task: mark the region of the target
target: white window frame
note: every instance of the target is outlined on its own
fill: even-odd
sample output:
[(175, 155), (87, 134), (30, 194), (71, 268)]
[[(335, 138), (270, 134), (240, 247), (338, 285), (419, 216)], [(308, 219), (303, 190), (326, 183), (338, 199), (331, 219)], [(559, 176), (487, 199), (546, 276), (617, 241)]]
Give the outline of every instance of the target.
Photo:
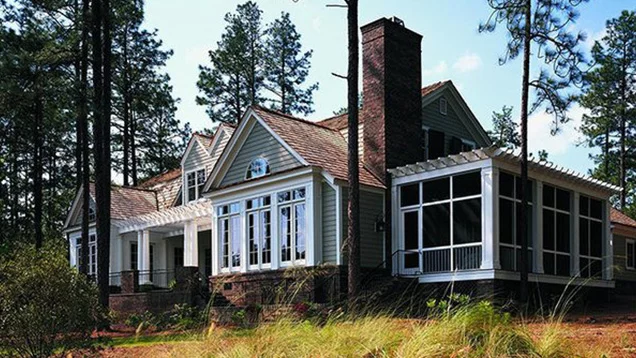
[[(579, 209), (579, 226), (580, 224), (580, 219), (588, 220), (588, 231), (587, 229), (588, 236), (586, 240), (588, 247), (588, 255), (581, 255), (581, 247), (579, 247), (579, 260), (583, 259), (599, 261), (601, 264), (601, 274), (602, 272), (603, 260), (602, 255), (603, 249), (604, 239), (605, 238), (601, 237), (601, 256), (591, 256), (591, 221), (597, 222), (601, 224), (601, 235), (603, 235), (604, 231), (604, 222), (603, 218), (602, 209), (601, 210), (601, 219), (597, 218), (591, 216), (591, 201), (594, 200), (601, 202), (601, 209), (603, 205), (603, 200), (598, 199), (585, 195), (581, 195), (580, 198), (584, 197), (588, 199), (588, 215), (584, 215), (580, 214), (580, 206)], [(585, 269), (589, 270), (589, 267), (579, 267), (579, 272)], [(579, 205), (581, 205), (581, 201), (579, 198)], [(579, 237), (581, 234), (580, 229), (579, 231)], [(580, 243), (580, 237), (576, 239), (578, 239)], [(592, 277), (590, 274), (588, 277)]]
[[(261, 156), (259, 156), (251, 161), (248, 165), (246, 170), (244, 179), (247, 180), (259, 178), (267, 175), (271, 173), (271, 169), (269, 163), (269, 161), (265, 158)], [(264, 173), (257, 175), (248, 175), (250, 174), (252, 170), (252, 165), (257, 161), (264, 161), (266, 168), (264, 172)]]
[[(309, 248), (307, 239), (308, 231), (307, 196), (308, 188), (303, 186), (277, 192), (275, 198), (277, 201), (278, 219), (276, 223), (278, 226), (278, 244), (280, 267), (298, 266), (302, 266), (306, 264), (307, 252)], [(296, 258), (297, 238), (297, 219), (296, 208), (302, 205), (305, 211), (304, 218), (304, 225), (305, 257), (303, 258)], [(291, 235), (291, 244), (289, 248), (290, 252), (290, 260), (284, 260), (282, 250), (282, 243), (283, 239), (282, 234), (282, 221), (283, 216), (281, 213), (283, 209), (290, 209), (290, 214), (289, 219), (291, 224), (289, 235)], [(279, 194), (290, 193), (290, 200), (282, 201), (279, 200)], [(298, 190), (304, 190), (304, 196), (299, 199), (294, 198), (294, 193)]]
[[(221, 271), (226, 273), (231, 272), (240, 271), (243, 258), (243, 253), (244, 247), (242, 247), (241, 222), (241, 202), (234, 202), (228, 204), (220, 205), (215, 208), (217, 211), (217, 218), (218, 236), (220, 260), (219, 266)], [(238, 234), (239, 238), (238, 239), (240, 251), (239, 261), (238, 265), (234, 265), (232, 258), (232, 251), (233, 247), (232, 243), (234, 234)], [(228, 261), (227, 266), (224, 266), (224, 235), (227, 231), (227, 259)], [(239, 220), (239, 229), (238, 233), (232, 233), (232, 221), (237, 219)], [(227, 213), (223, 213), (218, 210), (227, 207)], [(222, 228), (221, 222), (225, 220), (225, 230), (221, 230)], [(233, 207), (238, 210), (233, 211)]]
[[(551, 211), (554, 218), (554, 236), (553, 249), (545, 249), (545, 231), (543, 236), (542, 255), (546, 253), (554, 255), (554, 273), (545, 273), (552, 276), (562, 276), (557, 274), (557, 256), (568, 256), (570, 264), (569, 274), (567, 277), (572, 276), (572, 269), (574, 256), (572, 252), (573, 251), (572, 238), (574, 228), (572, 226), (572, 221), (573, 215), (578, 215), (578, 213), (573, 213), (574, 206), (572, 205), (572, 201), (574, 193), (573, 192), (545, 182), (544, 181), (543, 188), (544, 192), (548, 186), (554, 189), (554, 207), (546, 206), (545, 201), (543, 201), (542, 210), (543, 220), (545, 220), (545, 214), (543, 214), (543, 210)], [(570, 237), (568, 238), (569, 246), (569, 252), (558, 251), (557, 244), (558, 239), (557, 234), (558, 230), (557, 225), (557, 213), (568, 214), (568, 220)], [(570, 207), (570, 211), (561, 210), (557, 208), (557, 190), (562, 190), (569, 193)], [(545, 259), (542, 258), (544, 265), (544, 273), (545, 271)], [(538, 194), (543, 197), (543, 192)]]
[[(97, 244), (96, 233), (92, 232), (89, 235), (89, 243), (88, 247), (89, 249), (89, 253), (88, 257), (89, 263), (87, 267), (88, 271), (87, 270), (88, 275), (97, 277), (97, 263), (98, 255)], [(76, 238), (76, 266), (79, 267), (81, 259), (81, 236)]]
[[(251, 199), (247, 199), (245, 203), (255, 200), (265, 200), (265, 198), (269, 198), (269, 204), (265, 204), (247, 209), (247, 204), (245, 213), (246, 221), (246, 238), (248, 249), (247, 254), (248, 266), (250, 270), (268, 269), (271, 268), (272, 254), (272, 217), (272, 198), (271, 194)], [(259, 244), (257, 251), (253, 251), (251, 244), (252, 239), (257, 240), (262, 243), (263, 235), (261, 231), (262, 225), (261, 219), (263, 214), (269, 213), (269, 248), (268, 246), (270, 262), (266, 263), (263, 262), (263, 256), (264, 252), (262, 244)], [(257, 255), (256, 263), (252, 263), (252, 253)], [(250, 225), (250, 216), (254, 216), (254, 223), (252, 228)], [(255, 236), (254, 238), (250, 238), (250, 231), (251, 227)]]
[[(207, 178), (207, 174), (205, 168), (200, 168), (192, 170), (186, 172), (184, 176), (184, 186), (182, 186), (186, 189), (182, 192), (184, 193), (183, 202), (187, 204), (193, 202), (197, 201), (201, 196), (202, 192), (200, 192), (204, 185)], [(189, 182), (189, 177), (190, 173), (194, 175), (194, 180), (195, 198), (191, 200), (189, 198), (189, 193), (191, 186)], [(202, 171), (204, 173), (203, 178), (203, 182), (199, 182), (200, 178), (198, 174)]]
[(439, 106), (439, 108), (440, 114), (445, 115), (447, 115), (448, 111), (447, 110), (448, 104), (447, 100), (443, 97), (440, 97)]
[[(626, 239), (625, 250), (625, 263), (626, 269), (631, 270), (636, 270), (636, 240), (632, 239)], [(629, 266), (629, 261), (630, 251), (631, 251), (632, 261), (632, 266)], [(629, 249), (630, 244), (632, 246), (632, 250), (629, 250)]]
[[(454, 177), (475, 173), (479, 173), (481, 171), (469, 170), (467, 171), (454, 173), (449, 175), (428, 178), (422, 181), (405, 183), (398, 186), (398, 192), (397, 205), (399, 208), (399, 218), (400, 222), (399, 237), (399, 246), (400, 250), (404, 249), (405, 242), (403, 221), (404, 221), (404, 213), (418, 211), (418, 231), (419, 259), (420, 263), (419, 272), (426, 274), (432, 274), (442, 272), (451, 272), (455, 270), (456, 264), (454, 257), (454, 252), (456, 248), (474, 247), (479, 246), (483, 250), (484, 239), (483, 235), (478, 242), (455, 244), (453, 214), (454, 216), (454, 203), (475, 199), (479, 199), (483, 202), (483, 190), (480, 194), (458, 197), (456, 198), (453, 193), (453, 187)], [(423, 208), (441, 204), (449, 204), (449, 222), (450, 226), (449, 230), (450, 236), (448, 245), (423, 248)], [(424, 266), (423, 257), (424, 252), (438, 251), (450, 249), (450, 271), (429, 272), (425, 273), (423, 271)], [(449, 198), (432, 202), (423, 203), (423, 185), (425, 182), (438, 180), (449, 178)], [(417, 204), (406, 206), (401, 206), (401, 188), (404, 186), (409, 186), (417, 183), (419, 186), (419, 196)], [(405, 273), (417, 273), (410, 269), (406, 269), (403, 267), (405, 260), (402, 260), (398, 269)], [(480, 192), (482, 185), (482, 178), (480, 173), (479, 178)], [(480, 204), (480, 211), (484, 209)], [(482, 221), (480, 225), (484, 225)]]
[[(470, 150), (473, 150), (477, 148), (477, 145), (475, 141), (465, 139), (461, 139), (463, 145), (470, 147)], [(462, 151), (464, 151), (463, 149)], [(466, 151), (468, 151), (467, 149)]]
[[(501, 182), (502, 174), (506, 174), (513, 177), (513, 197), (509, 197), (500, 193), (502, 192), (499, 190), (499, 199), (502, 199), (513, 202), (514, 211), (512, 215), (513, 221), (513, 233), (512, 244), (501, 242), (501, 223), (499, 226), (499, 246), (498, 251), (501, 247), (505, 247), (513, 249), (513, 270), (518, 272), (517, 251), (521, 251), (521, 245), (518, 241), (517, 234), (517, 223), (516, 206), (521, 204), (522, 200), (516, 199), (517, 191), (516, 179), (520, 176), (508, 172), (502, 171), (499, 176), (499, 183), (497, 184), (501, 189)], [(530, 245), (532, 242), (532, 238), (529, 234), (527, 238), (528, 242), (529, 257), (531, 258), (534, 248)], [(528, 207), (527, 214), (531, 216), (534, 210), (534, 202), (528, 201)], [(532, 222), (533, 233), (536, 229), (536, 223)], [(529, 178), (528, 182), (532, 187), (534, 180)], [(501, 261), (502, 256), (500, 251), (499, 256)], [(501, 214), (501, 207), (499, 207), (500, 211)]]

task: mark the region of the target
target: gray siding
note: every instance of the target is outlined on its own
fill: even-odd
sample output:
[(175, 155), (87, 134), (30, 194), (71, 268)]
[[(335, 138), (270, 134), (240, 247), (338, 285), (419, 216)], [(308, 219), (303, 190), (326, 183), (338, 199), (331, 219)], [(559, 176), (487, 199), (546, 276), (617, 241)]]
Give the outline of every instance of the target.
[(621, 235), (614, 234), (613, 236), (614, 258), (613, 256), (614, 272), (614, 279), (617, 280), (632, 281), (636, 281), (636, 270), (626, 270), (626, 239), (636, 239), (636, 238), (629, 238), (625, 236)]
[[(365, 191), (360, 191), (360, 202), (361, 246), (361, 266), (374, 268), (383, 262), (384, 250), (384, 233), (375, 232), (375, 226), (376, 218), (383, 214), (383, 204), (384, 200), (382, 194), (373, 193)], [(343, 212), (343, 238), (347, 237), (348, 224), (347, 219), (347, 206), (348, 196), (347, 189), (343, 188), (342, 208)], [(342, 261), (346, 261), (345, 256)]]
[(249, 164), (252, 160), (258, 157), (264, 157), (269, 163), (271, 173), (279, 172), (297, 167), (302, 164), (294, 158), (290, 152), (286, 149), (263, 127), (258, 123), (256, 123), (222, 181), (221, 186), (227, 185), (243, 181)]
[(336, 219), (337, 212), (336, 211), (336, 191), (326, 183), (322, 183), (322, 223), (323, 245), (323, 263), (335, 264), (337, 260), (337, 240), (336, 236), (337, 232)]
[[(206, 178), (210, 172), (214, 163), (212, 158), (206, 150), (198, 143), (193, 143), (192, 149), (190, 151), (184, 163), (183, 169), (185, 173), (189, 171), (204, 168), (206, 169)], [(194, 140), (198, 141), (196, 138)]]
[[(456, 108), (460, 111), (460, 105), (449, 95), (442, 95), (441, 97), (423, 107), (422, 113), (423, 117), (422, 121), (423, 125), (431, 129), (445, 133), (445, 153), (449, 153), (451, 137), (457, 137), (461, 139), (469, 140), (475, 142), (478, 148), (487, 146), (489, 144), (484, 142), (478, 137), (474, 137), (466, 127), (460, 118), (465, 115), (461, 112), (458, 113), (454, 108)], [(440, 113), (440, 98), (445, 98), (447, 102), (447, 114), (445, 115)], [(468, 121), (467, 117), (465, 120)]]

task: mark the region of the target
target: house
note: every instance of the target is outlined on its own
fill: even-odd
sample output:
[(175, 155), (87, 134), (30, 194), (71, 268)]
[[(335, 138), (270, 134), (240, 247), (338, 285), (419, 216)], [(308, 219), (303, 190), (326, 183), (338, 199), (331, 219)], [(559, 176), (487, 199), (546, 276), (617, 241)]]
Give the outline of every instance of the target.
[[(182, 158), (181, 168), (149, 180), (136, 188), (113, 187), (110, 283), (129, 292), (129, 279), (138, 280), (133, 284), (168, 287), (181, 267), (190, 268), (215, 287), (221, 283), (220, 294), (234, 304), (269, 303), (272, 292), (288, 286), (302, 269), (321, 268), (323, 274), (338, 279), (327, 285), (320, 277), (312, 278), (304, 298), (318, 301), (341, 291), (347, 260), (343, 248), (347, 230), (347, 115), (312, 122), (253, 105), (236, 126), (220, 125), (212, 137), (194, 134)], [(519, 234), (517, 228), (520, 207), (519, 158), (513, 152), (495, 147), (451, 80), (421, 86), (421, 36), (397, 21), (383, 18), (362, 27), (364, 105), (359, 126), (361, 233), (361, 264), (365, 270), (385, 269), (390, 274), (415, 278), (421, 283), (475, 282), (493, 289), (500, 282), (509, 284), (519, 280)], [(529, 165), (531, 204), (529, 220), (531, 282), (564, 286), (573, 280), (585, 286), (614, 288), (610, 198), (619, 188), (545, 162), (531, 161)], [(67, 219), (66, 232), (70, 246), (71, 265), (77, 263), (78, 251), (80, 199), (79, 194)], [(95, 272), (93, 253), (96, 248), (91, 240), (91, 273)]]
[(619, 293), (635, 294), (636, 290), (636, 221), (618, 210), (612, 209), (610, 214), (612, 226), (614, 253), (614, 278), (616, 282), (616, 291)]

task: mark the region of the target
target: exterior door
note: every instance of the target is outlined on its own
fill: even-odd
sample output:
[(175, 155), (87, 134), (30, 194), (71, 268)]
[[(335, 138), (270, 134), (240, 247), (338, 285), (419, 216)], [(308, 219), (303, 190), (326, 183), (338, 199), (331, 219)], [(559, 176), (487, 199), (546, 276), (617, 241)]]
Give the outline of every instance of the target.
[(398, 253), (398, 266), (401, 274), (409, 275), (421, 272), (421, 237), (419, 227), (420, 227), (419, 210), (404, 211), (401, 214), (401, 249)]

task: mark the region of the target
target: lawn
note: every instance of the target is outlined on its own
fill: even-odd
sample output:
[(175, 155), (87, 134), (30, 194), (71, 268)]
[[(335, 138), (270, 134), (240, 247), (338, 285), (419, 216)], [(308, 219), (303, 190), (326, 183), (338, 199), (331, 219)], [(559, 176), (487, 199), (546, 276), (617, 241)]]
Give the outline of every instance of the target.
[(393, 318), (380, 315), (362, 317), (351, 319), (344, 316), (332, 317), (325, 320), (284, 319), (252, 328), (210, 326), (204, 330), (177, 334), (169, 333), (142, 335), (113, 338), (110, 347), (100, 351), (103, 357), (357, 357), (573, 357), (636, 357), (636, 321), (627, 317), (600, 319), (581, 318), (564, 322), (558, 319), (535, 319), (531, 322), (511, 317), (488, 306), (472, 305), (465, 308), (444, 312), (426, 320)]

